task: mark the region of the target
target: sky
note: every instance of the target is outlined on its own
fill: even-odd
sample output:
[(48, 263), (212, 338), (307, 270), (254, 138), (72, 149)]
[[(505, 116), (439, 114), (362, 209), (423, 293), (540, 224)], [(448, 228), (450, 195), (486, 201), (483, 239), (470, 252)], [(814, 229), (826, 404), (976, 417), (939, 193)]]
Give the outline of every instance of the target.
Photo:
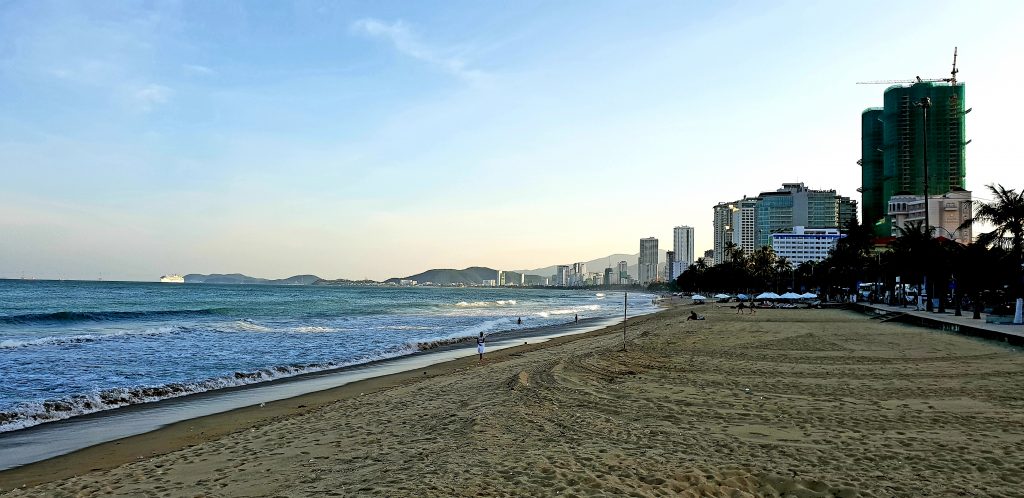
[(639, 251), (639, 238), (654, 236), (668, 249), (674, 225), (694, 226), (698, 253), (711, 247), (712, 206), (797, 181), (859, 199), (860, 112), (881, 103), (885, 85), (856, 85), (856, 81), (947, 77), (956, 45), (968, 116), (967, 187), (984, 200), (987, 183), (1024, 189), (1024, 157), (1020, 135), (1024, 2), (803, 2), (571, 1), (549, 2), (102, 1), (0, 1), (0, 277), (153, 280), (170, 273), (238, 273), (270, 278), (309, 273), (325, 278), (378, 279), (409, 275), (431, 268), (529, 269)]

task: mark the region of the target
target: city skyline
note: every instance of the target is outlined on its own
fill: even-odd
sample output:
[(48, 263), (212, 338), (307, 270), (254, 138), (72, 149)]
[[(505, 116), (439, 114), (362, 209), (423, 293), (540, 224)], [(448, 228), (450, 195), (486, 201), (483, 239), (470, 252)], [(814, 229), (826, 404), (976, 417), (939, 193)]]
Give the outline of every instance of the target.
[[(0, 8), (0, 138), (0, 277), (154, 280), (164, 273), (241, 273), (273, 279), (308, 273), (324, 277), (381, 280), (434, 268), (490, 267), (525, 269), (630, 251), (642, 236), (671, 241), (675, 225), (695, 226), (695, 254), (712, 247), (712, 205), (786, 182), (800, 182), (860, 200), (861, 112), (882, 103), (883, 85), (855, 85), (855, 81), (941, 77), (949, 72), (954, 45), (972, 113), (966, 127), (967, 189), (982, 195), (985, 183), (1024, 187), (1015, 119), (1024, 109), (1012, 90), (1024, 70), (1009, 61), (1024, 48), (1016, 27), (1024, 17), (1024, 5), (998, 1), (968, 8), (955, 2), (735, 5), (582, 3), (446, 4), (444, 10), (425, 5), (186, 3), (127, 5), (111, 2), (9, 2)], [(628, 179), (635, 169), (662, 180), (650, 187)]]

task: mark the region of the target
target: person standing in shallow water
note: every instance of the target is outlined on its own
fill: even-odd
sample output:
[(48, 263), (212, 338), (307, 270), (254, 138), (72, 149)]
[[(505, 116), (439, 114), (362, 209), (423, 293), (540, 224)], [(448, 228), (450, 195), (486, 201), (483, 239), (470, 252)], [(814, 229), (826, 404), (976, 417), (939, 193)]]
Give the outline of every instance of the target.
[(479, 356), (479, 360), (482, 360), (485, 350), (485, 340), (484, 333), (480, 332), (479, 336), (477, 339), (477, 351)]
[(578, 323), (578, 314), (575, 314), (575, 318), (574, 319), (575, 323)]

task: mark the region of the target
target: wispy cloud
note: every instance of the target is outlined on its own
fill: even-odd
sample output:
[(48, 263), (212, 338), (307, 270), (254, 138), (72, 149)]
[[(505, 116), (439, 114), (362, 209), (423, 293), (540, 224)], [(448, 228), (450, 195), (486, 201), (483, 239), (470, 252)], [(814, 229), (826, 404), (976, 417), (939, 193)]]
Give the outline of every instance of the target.
[(390, 42), (397, 51), (405, 55), (436, 66), (458, 77), (471, 81), (480, 79), (484, 76), (483, 72), (470, 67), (466, 61), (458, 57), (443, 54), (444, 50), (429, 45), (421, 40), (403, 21), (399, 20), (392, 23), (388, 23), (372, 18), (363, 18), (351, 24), (351, 31), (371, 37), (384, 39)]
[(186, 72), (194, 74), (203, 75), (211, 75), (216, 74), (214, 70), (206, 66), (195, 64), (183, 64), (182, 67)]
[(132, 95), (132, 98), (137, 105), (139, 110), (146, 112), (152, 110), (155, 106), (166, 103), (172, 94), (171, 89), (165, 86), (157, 84), (149, 84), (136, 89)]

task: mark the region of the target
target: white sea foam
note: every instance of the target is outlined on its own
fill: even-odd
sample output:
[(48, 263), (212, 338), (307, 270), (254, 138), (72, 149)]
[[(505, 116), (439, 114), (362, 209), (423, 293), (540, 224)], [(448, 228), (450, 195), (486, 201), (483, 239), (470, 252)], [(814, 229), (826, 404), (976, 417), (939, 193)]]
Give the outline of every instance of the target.
[(557, 315), (576, 314), (587, 311), (595, 311), (601, 309), (600, 305), (586, 305), (580, 306), (542, 311), (535, 313), (539, 316), (544, 317), (549, 317), (552, 315)]
[(385, 330), (432, 330), (436, 327), (425, 326), (405, 325), (391, 325), (387, 326), (379, 327)]
[(491, 331), (504, 324), (511, 324), (511, 320), (508, 318), (497, 318), (499, 319), (488, 320), (476, 325), (469, 327), (462, 331), (463, 334), (467, 334), (470, 336), (478, 335), (481, 331), (485, 333)]
[(184, 326), (162, 326), (140, 330), (121, 330), (97, 334), (84, 334), (64, 336), (51, 336), (35, 338), (11, 339), (0, 341), (0, 349), (11, 349), (27, 347), (85, 343), (136, 336), (153, 336), (181, 332), (188, 329)]
[(232, 327), (239, 331), (256, 332), (270, 332), (274, 330), (270, 328), (262, 325), (260, 325), (248, 320), (240, 320), (233, 322)]
[(343, 329), (330, 327), (318, 326), (301, 326), (290, 329), (295, 332), (306, 333), (327, 333), (347, 330), (349, 329)]
[(495, 305), (500, 306), (509, 306), (516, 305), (518, 301), (509, 299), (510, 300), (484, 301), (472, 301), (474, 302), (461, 301), (455, 304), (455, 306), (460, 307), (487, 307)]
[(131, 405), (146, 403), (210, 391), (265, 382), (288, 377), (404, 356), (416, 352), (416, 347), (405, 345), (376, 355), (365, 355), (347, 362), (304, 365), (277, 366), (246, 373), (241, 372), (191, 383), (178, 383), (161, 386), (143, 386), (131, 388), (114, 388), (58, 400), (19, 403), (12, 411), (0, 412), (0, 433), (23, 429), (44, 423)]

